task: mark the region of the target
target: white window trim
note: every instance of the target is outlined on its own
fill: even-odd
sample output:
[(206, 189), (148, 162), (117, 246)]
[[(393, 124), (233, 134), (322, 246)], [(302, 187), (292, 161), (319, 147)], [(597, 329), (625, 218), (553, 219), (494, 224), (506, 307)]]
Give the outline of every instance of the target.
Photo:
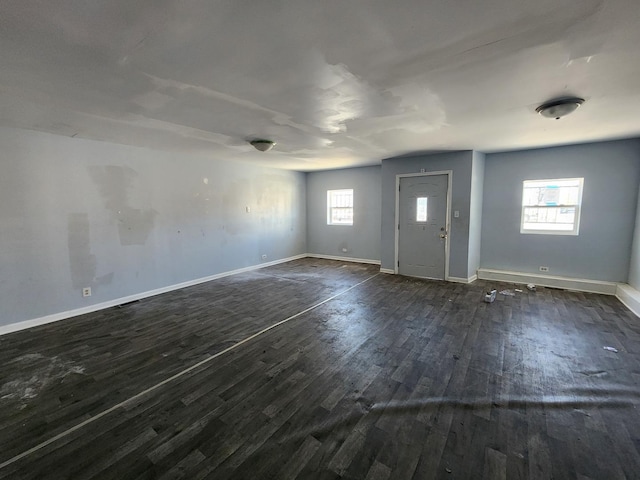
[[(334, 226), (342, 226), (349, 227), (354, 225), (354, 221), (353, 216), (355, 213), (354, 205), (355, 201), (355, 193), (353, 188), (346, 188), (344, 189), (337, 189), (327, 190), (327, 225)], [(332, 222), (332, 215), (331, 217), (332, 208), (342, 208), (340, 207), (332, 207), (331, 196), (337, 192), (350, 192), (352, 197), (352, 206), (350, 207), (352, 210), (352, 216), (351, 223), (336, 223)]]
[[(525, 182), (547, 182), (551, 183), (559, 181), (578, 181), (579, 190), (578, 191), (578, 203), (574, 205), (556, 205), (547, 207), (543, 206), (521, 205), (521, 215), (520, 234), (548, 235), (578, 236), (580, 224), (583, 187), (584, 182), (584, 178), (556, 178), (554, 179), (533, 179), (523, 180), (521, 194), (524, 195), (524, 188)], [(571, 207), (576, 209), (576, 218), (573, 230), (548, 230), (524, 229), (525, 207), (536, 208), (544, 208)]]

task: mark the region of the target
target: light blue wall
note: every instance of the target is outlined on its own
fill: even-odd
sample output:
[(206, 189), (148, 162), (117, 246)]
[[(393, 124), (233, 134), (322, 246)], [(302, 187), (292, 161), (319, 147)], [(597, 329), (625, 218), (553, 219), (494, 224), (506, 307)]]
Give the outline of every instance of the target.
[(396, 174), (419, 173), (423, 168), (427, 172), (453, 170), (452, 189), (452, 202), (451, 209), (460, 211), (460, 218), (451, 218), (450, 241), (450, 254), (449, 275), (455, 277), (466, 278), (469, 270), (469, 258), (468, 254), (469, 240), (470, 200), (472, 172), (472, 152), (468, 151), (395, 158), (383, 160), (382, 165), (382, 197), (381, 268), (394, 269), (395, 253), (395, 228)]
[(473, 277), (480, 266), (481, 238), (483, 196), (484, 184), (485, 154), (474, 151), (472, 159), (472, 171), (470, 201), (469, 224), (469, 254), (467, 278)]
[(629, 269), (628, 284), (635, 288), (636, 290), (640, 290), (640, 194), (639, 197), (636, 213), (635, 226), (633, 239), (631, 256), (629, 264)]
[[(309, 253), (380, 261), (380, 231), (381, 207), (380, 166), (307, 173), (307, 245)], [(354, 226), (334, 225), (327, 225), (327, 190), (354, 188)]]
[[(1, 163), (0, 186), (0, 326), (67, 311), (260, 263), (264, 253), (269, 261), (306, 253), (306, 209), (305, 174), (284, 171), (213, 159), (206, 156), (188, 156), (20, 130), (0, 128)], [(86, 286), (92, 287), (93, 295), (83, 299), (81, 289)]]
[[(635, 221), (640, 177), (640, 140), (634, 139), (526, 151), (492, 154), (486, 155), (481, 248), (481, 267), (486, 268), (539, 274), (539, 266), (549, 266), (549, 275), (619, 282), (627, 282)], [(520, 235), (522, 180), (584, 177), (580, 236), (534, 235)]]
[[(1, 162), (0, 197), (0, 325), (58, 313), (260, 263), (262, 253), (270, 261), (308, 252), (381, 261), (383, 268), (393, 269), (395, 244), (395, 175), (425, 171), (453, 170), (452, 210), (460, 210), (460, 217), (451, 219), (450, 276), (465, 278), (474, 274), (477, 267), (537, 273), (540, 265), (550, 266), (550, 274), (609, 281), (626, 281), (640, 290), (640, 212), (638, 204), (640, 177), (640, 139), (485, 155), (470, 151), (389, 159), (379, 166), (302, 174), (195, 156), (188, 156), (0, 127)], [(585, 177), (580, 236), (574, 237), (519, 234), (522, 179), (573, 177)], [(326, 226), (326, 189), (355, 188), (356, 217), (354, 227)], [(92, 298), (81, 297), (83, 286), (93, 287)]]

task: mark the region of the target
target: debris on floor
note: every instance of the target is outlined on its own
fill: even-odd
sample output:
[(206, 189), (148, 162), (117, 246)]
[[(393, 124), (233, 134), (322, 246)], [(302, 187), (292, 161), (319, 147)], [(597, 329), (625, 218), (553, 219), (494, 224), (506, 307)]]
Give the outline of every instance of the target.
[(514, 291), (520, 293), (524, 292), (523, 291), (523, 290), (516, 288), (515, 287)]
[(616, 353), (618, 353), (618, 349), (614, 348), (616, 347), (604, 346), (603, 349), (609, 351)]
[(579, 413), (587, 417), (591, 417), (591, 415), (584, 410), (582, 409), (574, 409), (573, 411), (577, 413)]
[(527, 285), (527, 289), (531, 291), (536, 291), (536, 285), (531, 283), (530, 283), (528, 284)]
[(502, 295), (509, 296), (515, 296), (515, 293), (509, 290), (504, 290), (500, 291), (501, 296)]
[[(47, 387), (58, 382), (64, 382), (69, 375), (83, 375), (85, 371), (84, 366), (75, 364), (71, 361), (63, 360), (56, 356), (48, 357), (39, 353), (28, 353), (17, 358), (11, 362), (16, 363), (14, 376), (0, 386), (0, 401), (8, 401), (12, 400), (24, 403), (38, 396)], [(21, 410), (23, 407), (18, 406)]]
[(494, 301), (496, 297), (497, 290), (493, 289), (485, 294), (484, 301), (484, 302), (489, 303), (495, 302)]

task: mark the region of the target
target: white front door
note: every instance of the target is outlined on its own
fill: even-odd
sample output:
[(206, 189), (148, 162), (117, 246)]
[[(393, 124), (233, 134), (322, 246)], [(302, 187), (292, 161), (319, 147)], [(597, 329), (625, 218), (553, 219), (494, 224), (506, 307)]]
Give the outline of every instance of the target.
[(405, 275), (435, 279), (445, 279), (447, 225), (448, 174), (443, 174), (418, 176), (400, 177), (398, 206), (399, 210), (398, 255), (398, 273)]

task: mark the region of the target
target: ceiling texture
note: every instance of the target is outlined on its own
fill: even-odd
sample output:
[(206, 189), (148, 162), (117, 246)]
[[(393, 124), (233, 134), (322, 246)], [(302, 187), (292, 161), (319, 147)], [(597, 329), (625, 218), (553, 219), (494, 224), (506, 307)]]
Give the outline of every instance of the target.
[[(1, 0), (0, 5), (0, 125), (181, 153), (194, 153), (303, 171), (377, 164), (385, 158), (412, 153), (471, 149), (489, 152), (640, 136), (640, 5), (637, 0), (263, 0)], [(575, 113), (559, 120), (544, 118), (534, 111), (539, 104), (560, 96), (578, 96), (587, 100)], [(258, 137), (278, 142), (274, 149), (262, 154), (247, 143)]]

